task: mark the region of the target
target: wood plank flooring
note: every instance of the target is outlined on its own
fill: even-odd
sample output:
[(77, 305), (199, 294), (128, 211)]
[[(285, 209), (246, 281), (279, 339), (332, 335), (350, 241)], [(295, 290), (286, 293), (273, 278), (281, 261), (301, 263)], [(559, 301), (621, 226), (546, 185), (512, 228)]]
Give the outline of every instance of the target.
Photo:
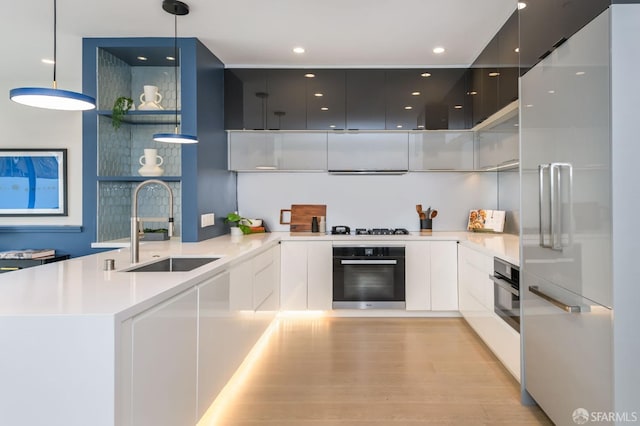
[(248, 426), (365, 425), (552, 425), (539, 408), (521, 406), (519, 400), (519, 385), (461, 318), (348, 318), (322, 317), (318, 318), (281, 318), (256, 359), (224, 393), (224, 398), (219, 398), (200, 425)]

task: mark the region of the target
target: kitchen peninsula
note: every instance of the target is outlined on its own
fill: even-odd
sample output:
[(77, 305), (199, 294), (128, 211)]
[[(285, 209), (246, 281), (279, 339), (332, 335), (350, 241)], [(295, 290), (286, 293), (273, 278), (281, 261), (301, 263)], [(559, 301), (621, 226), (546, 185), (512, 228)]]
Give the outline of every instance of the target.
[[(280, 242), (304, 241), (316, 238), (328, 240), (349, 238), (345, 236), (316, 236), (280, 232), (238, 237), (224, 236), (196, 243), (164, 242), (142, 243), (140, 255), (142, 265), (164, 257), (216, 257), (220, 259), (189, 272), (157, 273), (125, 272), (129, 267), (129, 249), (120, 249), (10, 273), (0, 277), (0, 332), (3, 350), (0, 355), (3, 384), (0, 390), (0, 424), (44, 424), (85, 425), (89, 420), (92, 425), (153, 424), (195, 424), (271, 322), (280, 308)], [(435, 232), (430, 238), (414, 233), (400, 237), (407, 242), (434, 241), (460, 241), (488, 254), (500, 250), (509, 257), (517, 259), (517, 237), (510, 235), (501, 236)], [(115, 259), (116, 270), (104, 270), (106, 259)], [(168, 395), (172, 404), (158, 404), (159, 395)], [(373, 241), (371, 236), (353, 237)]]

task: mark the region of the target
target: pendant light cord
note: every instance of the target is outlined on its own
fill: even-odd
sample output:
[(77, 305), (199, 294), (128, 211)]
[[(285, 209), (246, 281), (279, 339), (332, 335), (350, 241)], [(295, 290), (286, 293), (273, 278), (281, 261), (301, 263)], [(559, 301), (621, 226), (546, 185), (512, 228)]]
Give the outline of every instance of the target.
[(175, 92), (175, 133), (178, 134), (178, 80), (177, 82), (178, 76), (178, 60), (177, 37), (177, 12), (174, 15), (174, 70)]
[(54, 10), (53, 31), (54, 33), (53, 42), (54, 40), (53, 59), (54, 62), (53, 67), (53, 88), (56, 89), (57, 87), (56, 75), (57, 59), (57, 0), (54, 0)]

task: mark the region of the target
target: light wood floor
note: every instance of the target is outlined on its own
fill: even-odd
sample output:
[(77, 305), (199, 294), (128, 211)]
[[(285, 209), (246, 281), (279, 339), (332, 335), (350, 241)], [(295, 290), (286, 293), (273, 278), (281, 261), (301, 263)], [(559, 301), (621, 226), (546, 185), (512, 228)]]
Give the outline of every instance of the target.
[(285, 318), (280, 320), (256, 361), (232, 389), (227, 388), (227, 399), (217, 402), (212, 418), (202, 425), (246, 426), (367, 425), (539, 425), (552, 424), (539, 409), (519, 405), (519, 385), (461, 318), (391, 319), (369, 318)]

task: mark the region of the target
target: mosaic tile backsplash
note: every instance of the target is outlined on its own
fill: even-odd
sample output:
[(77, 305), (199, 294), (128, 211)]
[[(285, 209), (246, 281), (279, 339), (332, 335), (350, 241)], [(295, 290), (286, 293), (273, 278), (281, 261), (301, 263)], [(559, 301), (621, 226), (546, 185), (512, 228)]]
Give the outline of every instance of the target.
[[(98, 229), (97, 241), (108, 241), (130, 237), (130, 222), (132, 205), (132, 195), (139, 182), (99, 182)], [(168, 217), (169, 207), (169, 197), (164, 188), (158, 185), (148, 185), (139, 192), (138, 207), (139, 217), (162, 218)], [(174, 197), (174, 236), (181, 236), (181, 186), (179, 182), (168, 183), (172, 190)], [(155, 229), (168, 227), (166, 222), (144, 222), (144, 227)]]
[[(162, 115), (157, 117), (144, 116), (145, 124), (122, 123), (119, 129), (114, 128), (110, 117), (98, 116), (98, 177), (116, 177), (139, 176), (140, 165), (139, 160), (146, 148), (155, 148), (163, 159), (164, 176), (181, 176), (181, 145), (159, 143), (152, 140), (152, 134), (162, 132), (174, 132), (173, 116)], [(141, 103), (140, 98), (144, 85), (158, 86), (162, 98), (160, 105), (167, 110), (174, 110), (177, 102), (173, 67), (132, 67), (104, 49), (98, 49), (98, 110), (111, 110), (116, 98), (120, 96), (129, 96), (133, 99), (136, 111)], [(98, 230), (97, 241), (107, 241), (129, 237), (132, 195), (139, 182), (113, 182), (103, 181), (98, 183)], [(138, 209), (140, 217), (168, 217), (169, 199), (164, 189), (157, 184), (141, 189)], [(170, 182), (174, 197), (175, 235), (181, 236), (181, 184), (177, 182)], [(167, 222), (144, 222), (146, 228), (167, 228)]]

